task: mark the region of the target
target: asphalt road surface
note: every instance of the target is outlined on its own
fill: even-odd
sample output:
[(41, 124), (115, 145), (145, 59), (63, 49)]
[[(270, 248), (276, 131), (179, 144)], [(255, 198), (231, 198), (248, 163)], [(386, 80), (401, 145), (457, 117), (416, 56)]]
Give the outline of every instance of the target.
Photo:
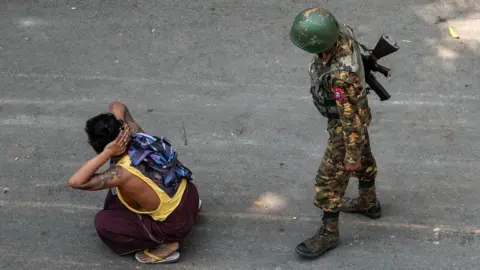
[[(85, 192), (68, 189), (67, 178), (93, 154), (82, 127), (88, 118), (107, 110), (109, 101), (118, 100), (126, 103), (143, 127), (152, 134), (167, 136), (174, 144), (182, 161), (193, 171), (204, 205), (195, 229), (186, 241), (179, 264), (157, 268), (171, 269), (478, 269), (480, 261), (479, 167), (480, 147), (479, 107), (480, 9), (477, 0), (442, 0), (288, 1), (284, 0), (150, 1), (118, 1), (2, 0), (0, 4), (0, 167), (0, 269), (154, 269), (137, 263), (132, 257), (117, 257), (99, 240), (93, 227), (93, 217), (103, 204), (105, 192)], [(379, 166), (378, 191), (383, 207), (383, 217), (376, 222), (360, 216), (341, 214), (341, 245), (317, 260), (302, 260), (295, 256), (294, 246), (314, 233), (320, 223), (321, 211), (312, 205), (313, 193), (312, 180), (324, 150), (327, 137), (326, 122), (315, 109), (309, 95), (308, 65), (312, 56), (293, 46), (288, 37), (288, 31), (295, 15), (303, 8), (320, 6), (332, 11), (340, 21), (353, 27), (359, 40), (373, 47), (383, 32), (395, 38), (401, 50), (379, 62), (394, 70), (391, 78), (378, 78), (392, 95), (391, 100), (382, 103), (374, 93), (370, 97), (374, 120), (370, 130), (373, 147)], [(352, 178), (348, 193), (355, 196), (357, 180)], [(451, 25), (461, 38), (455, 39), (448, 33)]]

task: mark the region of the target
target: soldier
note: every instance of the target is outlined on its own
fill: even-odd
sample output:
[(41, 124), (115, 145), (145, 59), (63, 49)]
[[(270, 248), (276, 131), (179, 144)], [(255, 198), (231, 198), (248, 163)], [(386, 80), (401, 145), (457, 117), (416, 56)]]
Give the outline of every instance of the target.
[[(372, 153), (367, 129), (371, 121), (371, 114), (367, 98), (368, 90), (366, 86), (364, 69), (359, 46), (355, 40), (353, 30), (345, 25), (340, 25), (330, 12), (322, 8), (311, 8), (302, 11), (296, 17), (293, 23), (290, 34), (291, 41), (298, 47), (307, 52), (315, 54), (314, 58), (310, 66), (311, 87), (310, 89), (314, 103), (321, 115), (328, 119), (328, 129), (329, 137), (325, 153), (317, 172), (314, 182), (316, 193), (313, 204), (323, 210), (323, 224), (314, 236), (297, 245), (296, 252), (304, 257), (313, 258), (319, 257), (325, 252), (336, 247), (339, 242), (338, 220), (340, 211), (361, 214), (373, 219), (379, 218), (381, 214), (381, 206), (376, 196), (375, 181), (377, 170), (376, 162)], [(359, 178), (359, 197), (353, 199), (343, 198), (351, 174)]]

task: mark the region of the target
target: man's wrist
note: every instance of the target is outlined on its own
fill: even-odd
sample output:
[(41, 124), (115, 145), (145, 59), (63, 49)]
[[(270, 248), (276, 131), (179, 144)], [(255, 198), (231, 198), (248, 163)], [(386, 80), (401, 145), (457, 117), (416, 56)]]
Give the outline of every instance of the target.
[(109, 159), (113, 156), (113, 153), (107, 149), (104, 149), (99, 155), (100, 157), (108, 160)]

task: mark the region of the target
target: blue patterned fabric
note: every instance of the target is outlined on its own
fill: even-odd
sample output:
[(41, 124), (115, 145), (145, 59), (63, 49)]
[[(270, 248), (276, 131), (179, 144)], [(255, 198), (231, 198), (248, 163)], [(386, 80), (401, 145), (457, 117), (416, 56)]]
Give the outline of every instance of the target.
[(192, 181), (192, 172), (179, 161), (176, 153), (169, 140), (164, 137), (159, 137), (141, 133), (136, 133), (132, 135), (130, 147), (128, 153), (132, 161), (133, 166), (138, 167), (142, 162), (144, 166), (144, 170), (152, 170), (156, 177), (154, 177), (153, 181), (161, 181), (161, 183), (156, 183), (167, 187), (178, 186), (182, 178)]

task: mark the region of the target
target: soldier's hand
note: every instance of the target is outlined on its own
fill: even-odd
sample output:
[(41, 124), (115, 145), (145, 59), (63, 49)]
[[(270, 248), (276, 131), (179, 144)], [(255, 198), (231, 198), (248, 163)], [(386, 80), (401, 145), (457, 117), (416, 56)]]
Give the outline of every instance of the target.
[(344, 165), (346, 170), (350, 172), (355, 172), (359, 170), (360, 168), (361, 170), (361, 162), (353, 163), (344, 162), (346, 163)]

